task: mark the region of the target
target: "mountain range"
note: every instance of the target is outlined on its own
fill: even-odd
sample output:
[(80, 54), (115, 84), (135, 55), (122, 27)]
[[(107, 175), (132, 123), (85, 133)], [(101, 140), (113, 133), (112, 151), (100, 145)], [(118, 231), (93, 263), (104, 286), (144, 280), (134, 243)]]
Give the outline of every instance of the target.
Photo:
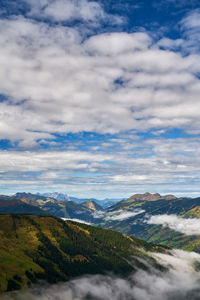
[[(108, 208), (104, 208), (94, 201), (89, 200), (79, 203), (69, 200), (57, 200), (51, 197), (37, 194), (25, 193), (17, 193), (11, 196), (0, 195), (0, 292), (3, 300), (40, 299), (44, 292), (46, 298), (55, 299), (60, 292), (62, 299), (103, 299), (103, 295), (99, 298), (95, 295), (99, 284), (105, 285), (100, 289), (106, 291), (106, 297), (116, 290), (116, 297), (112, 295), (112, 299), (120, 299), (120, 290), (116, 287), (121, 286), (124, 299), (148, 299), (148, 293), (152, 292), (152, 299), (171, 299), (175, 295), (181, 299), (198, 299), (200, 291), (198, 287), (200, 266), (200, 198), (178, 198), (172, 195), (161, 196), (157, 193), (134, 194), (129, 199), (120, 201)], [(151, 289), (156, 286), (156, 282), (160, 282), (156, 291)], [(46, 293), (46, 281), (50, 284)], [(163, 286), (167, 286), (167, 294), (162, 288)], [(53, 293), (52, 289), (57, 291), (54, 298)], [(183, 250), (172, 250), (172, 248), (178, 248)], [(59, 285), (51, 287), (55, 282)]]
[(39, 193), (37, 194), (43, 196), (53, 198), (59, 201), (64, 201), (64, 200), (68, 201), (72, 201), (77, 203), (80, 204), (88, 200), (91, 201), (95, 202), (104, 208), (107, 208), (122, 200), (123, 199), (117, 198), (119, 199), (113, 198), (108, 198), (101, 200), (100, 200), (93, 198), (79, 198), (70, 196), (67, 194), (66, 194), (55, 192), (51, 193)]
[(86, 200), (81, 203), (77, 203), (68, 199), (59, 201), (51, 197), (37, 194), (25, 193), (18, 193), (12, 196), (0, 196), (0, 213), (30, 213), (36, 215), (53, 215), (61, 218), (74, 220), (89, 223), (104, 228), (115, 230), (127, 235), (131, 235), (144, 240), (148, 242), (152, 242), (173, 248), (179, 248), (187, 250), (193, 250), (200, 253), (200, 232), (199, 228), (200, 214), (200, 198), (178, 198), (173, 195), (168, 195), (162, 196), (158, 193), (154, 194), (149, 193), (132, 195), (129, 199), (119, 201), (110, 207), (106, 208), (101, 207), (99, 204), (92, 200)]

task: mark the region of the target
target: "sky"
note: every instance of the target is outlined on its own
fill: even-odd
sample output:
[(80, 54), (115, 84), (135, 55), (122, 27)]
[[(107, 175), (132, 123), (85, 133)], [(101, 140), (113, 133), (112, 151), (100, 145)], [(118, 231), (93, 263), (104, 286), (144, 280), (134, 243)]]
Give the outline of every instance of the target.
[(20, 191), (39, 192), (59, 191), (76, 197), (116, 198), (125, 198), (135, 193), (156, 192), (163, 194), (171, 193), (180, 196), (200, 196), (200, 190), (200, 2), (195, 0), (141, 0), (136, 1), (106, 0), (91, 1), (87, 0), (0, 0), (0, 194), (8, 194)]

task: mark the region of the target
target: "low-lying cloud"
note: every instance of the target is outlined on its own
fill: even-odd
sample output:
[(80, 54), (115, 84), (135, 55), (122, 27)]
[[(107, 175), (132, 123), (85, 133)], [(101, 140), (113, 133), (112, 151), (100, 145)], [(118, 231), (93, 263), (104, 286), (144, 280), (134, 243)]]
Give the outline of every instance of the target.
[(195, 300), (199, 299), (200, 291), (199, 282), (200, 278), (200, 274), (195, 270), (194, 265), (195, 261), (200, 260), (200, 255), (195, 253), (189, 253), (179, 250), (171, 252), (174, 255), (156, 254), (152, 255), (161, 263), (166, 266), (174, 265), (168, 271), (164, 272), (157, 271), (151, 267), (150, 272), (144, 271), (138, 271), (127, 279), (114, 276), (105, 276), (101, 275), (91, 276), (87, 276), (64, 283), (49, 286), (37, 287), (35, 289), (24, 292), (25, 293), (20, 292), (14, 295), (7, 295), (2, 297), (2, 300), (55, 300), (53, 299), (62, 300), (85, 300), (87, 299), (106, 300), (169, 300), (174, 298), (175, 296), (177, 300), (191, 299)]
[(106, 220), (117, 220), (121, 221), (135, 216), (144, 212), (146, 211), (141, 209), (137, 209), (133, 211), (128, 211), (126, 212), (122, 211), (118, 211), (117, 214), (113, 215), (108, 215), (106, 218)]
[(102, 218), (108, 221), (121, 221), (135, 216), (144, 212), (146, 211), (141, 209), (140, 209), (136, 209), (132, 211), (128, 211), (118, 210), (119, 211), (112, 213), (114, 212), (97, 211), (96, 210), (93, 214), (93, 217), (99, 219), (97, 218)]
[(74, 221), (80, 223), (91, 225), (92, 224), (81, 219), (73, 218), (62, 218), (63, 220)]
[(176, 231), (189, 235), (200, 235), (200, 219), (194, 218), (185, 218), (175, 215), (170, 215), (165, 214), (161, 215), (154, 215), (149, 218), (146, 222), (149, 224), (153, 224), (162, 225), (166, 227), (168, 227), (173, 230)]

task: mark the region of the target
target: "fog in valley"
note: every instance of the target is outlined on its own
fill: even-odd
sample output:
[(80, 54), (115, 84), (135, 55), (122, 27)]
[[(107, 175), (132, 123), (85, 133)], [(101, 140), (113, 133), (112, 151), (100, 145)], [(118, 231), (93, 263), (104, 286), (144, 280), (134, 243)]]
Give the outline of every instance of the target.
[(42, 283), (30, 290), (17, 292), (3, 296), (2, 300), (79, 300), (93, 300), (91, 299), (101, 300), (166, 300), (175, 298), (181, 300), (189, 299), (192, 300), (200, 299), (200, 273), (198, 269), (200, 265), (200, 255), (196, 253), (192, 252), (191, 253), (180, 250), (174, 250), (170, 252), (172, 255), (157, 253), (153, 253), (152, 255), (157, 261), (159, 263), (168, 268), (168, 271), (161, 272), (149, 265), (149, 271), (139, 270), (126, 279), (117, 277), (112, 275), (104, 275), (86, 276), (64, 283), (52, 285), (46, 285)]

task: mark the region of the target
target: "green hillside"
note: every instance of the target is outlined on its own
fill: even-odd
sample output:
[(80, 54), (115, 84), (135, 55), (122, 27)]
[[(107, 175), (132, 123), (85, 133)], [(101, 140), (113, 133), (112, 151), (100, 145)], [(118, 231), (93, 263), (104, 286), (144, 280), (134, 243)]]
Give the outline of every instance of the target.
[(84, 274), (98, 274), (108, 272), (123, 275), (127, 275), (134, 271), (138, 268), (147, 269), (145, 261), (147, 261), (159, 269), (163, 268), (149, 255), (149, 251), (161, 251), (168, 252), (165, 249), (116, 232), (74, 222), (64, 221), (58, 218), (50, 216), (44, 216), (22, 215), (0, 215), (0, 292), (19, 289), (22, 287), (29, 286), (42, 279), (52, 283), (69, 280), (71, 278)]
[(130, 212), (140, 209), (141, 213), (129, 218), (122, 220), (106, 220), (98, 219), (98, 226), (118, 231), (124, 234), (133, 235), (148, 242), (152, 242), (173, 248), (178, 248), (186, 250), (200, 252), (200, 236), (196, 235), (187, 235), (173, 230), (169, 228), (158, 225), (147, 224), (146, 220), (148, 216), (165, 214), (169, 215), (173, 214), (187, 218), (200, 218), (200, 198), (177, 198), (172, 195), (162, 196), (155, 194), (145, 193), (147, 194), (138, 194), (134, 195), (127, 200), (122, 201), (109, 208), (108, 212), (110, 216), (114, 216), (120, 212)]
[[(18, 193), (13, 196), (15, 200), (10, 197), (1, 195), (0, 206), (0, 214), (4, 213), (22, 213), (38, 215), (42, 215), (46, 214), (69, 219), (79, 219), (96, 225), (100, 227), (118, 231), (127, 235), (132, 235), (147, 242), (151, 242), (174, 248), (178, 248), (186, 250), (192, 250), (200, 253), (200, 239), (198, 235), (189, 236), (160, 225), (147, 224), (146, 220), (151, 216), (167, 214), (168, 215), (174, 214), (186, 218), (200, 218), (200, 198), (177, 198), (172, 195), (161, 196), (160, 194), (152, 194), (148, 193), (142, 194), (136, 194), (132, 196), (127, 200), (120, 201), (111, 207), (107, 209), (102, 210), (102, 208), (94, 202), (89, 200), (81, 204), (76, 203), (72, 201), (58, 201), (52, 198), (30, 193)], [(123, 219), (116, 218), (114, 217), (128, 213), (133, 215)]]

